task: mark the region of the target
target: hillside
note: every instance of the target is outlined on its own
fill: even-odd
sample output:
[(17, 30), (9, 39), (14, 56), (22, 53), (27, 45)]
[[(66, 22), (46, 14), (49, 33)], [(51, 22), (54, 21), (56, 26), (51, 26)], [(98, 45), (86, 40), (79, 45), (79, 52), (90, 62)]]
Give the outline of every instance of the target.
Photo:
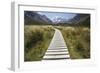
[(27, 25), (31, 25), (38, 24), (36, 25), (41, 24), (51, 24), (53, 22), (51, 20), (44, 15), (41, 15), (36, 12), (30, 11), (25, 11), (24, 14), (24, 23)]
[(90, 14), (77, 14), (74, 18), (69, 20), (69, 23), (73, 25), (77, 25), (86, 26), (90, 27)]

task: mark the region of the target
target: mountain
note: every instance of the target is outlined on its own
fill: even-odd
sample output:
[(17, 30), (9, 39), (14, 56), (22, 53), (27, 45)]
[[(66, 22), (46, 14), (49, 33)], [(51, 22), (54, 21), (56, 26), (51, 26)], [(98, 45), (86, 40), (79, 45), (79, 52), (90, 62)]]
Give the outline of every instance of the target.
[(68, 19), (68, 20), (60, 17), (56, 17), (54, 20), (55, 22), (53, 23), (60, 25), (75, 25), (82, 26), (86, 26), (90, 27), (90, 14), (76, 14), (76, 16), (70, 19)]
[(63, 23), (67, 23), (68, 21), (69, 20), (59, 17), (55, 18), (54, 17), (54, 22), (52, 23), (58, 24)]
[(24, 11), (24, 23), (27, 25), (33, 25), (31, 24), (36, 25), (34, 24), (38, 25), (47, 24), (51, 24), (64, 25), (76, 25), (89, 26), (90, 28), (90, 14), (76, 14), (76, 16), (74, 16), (74, 17), (70, 19), (66, 19), (62, 17), (55, 17), (54, 15), (54, 19), (52, 21), (45, 15), (43, 15), (33, 11)]
[(70, 24), (88, 24), (89, 26), (90, 22), (90, 14), (77, 14), (76, 16), (68, 21)]
[(27, 24), (51, 24), (53, 22), (51, 20), (44, 15), (41, 15), (36, 12), (30, 11), (25, 11), (24, 14), (24, 23)]

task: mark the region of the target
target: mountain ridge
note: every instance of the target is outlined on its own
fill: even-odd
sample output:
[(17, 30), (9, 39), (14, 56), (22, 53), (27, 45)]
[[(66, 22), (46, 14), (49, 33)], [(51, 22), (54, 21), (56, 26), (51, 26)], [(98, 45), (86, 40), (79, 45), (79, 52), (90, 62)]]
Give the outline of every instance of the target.
[(51, 20), (44, 15), (41, 15), (36, 12), (30, 11), (25, 11), (24, 14), (24, 23), (29, 25), (32, 24), (42, 24), (40, 23), (45, 24), (51, 24), (53, 22)]

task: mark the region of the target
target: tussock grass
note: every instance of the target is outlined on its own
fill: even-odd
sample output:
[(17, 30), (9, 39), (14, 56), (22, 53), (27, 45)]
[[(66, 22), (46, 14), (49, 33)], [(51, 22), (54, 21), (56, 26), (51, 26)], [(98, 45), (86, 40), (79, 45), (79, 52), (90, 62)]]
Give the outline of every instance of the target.
[(54, 26), (59, 29), (60, 29), (64, 37), (66, 44), (68, 47), (68, 48), (70, 55), (71, 59), (83, 59), (90, 58), (90, 28), (86, 27), (76, 26), (78, 27), (68, 26), (65, 27), (61, 26)]
[(47, 25), (42, 26), (44, 25), (25, 25), (24, 28), (24, 61), (38, 61), (42, 60), (43, 57), (47, 49), (54, 34), (54, 29), (51, 27), (53, 26)]

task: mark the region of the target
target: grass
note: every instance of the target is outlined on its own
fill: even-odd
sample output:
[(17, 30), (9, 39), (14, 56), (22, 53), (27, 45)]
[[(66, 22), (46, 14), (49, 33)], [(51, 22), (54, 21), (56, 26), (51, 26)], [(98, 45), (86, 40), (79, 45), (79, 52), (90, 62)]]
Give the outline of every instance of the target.
[(76, 26), (72, 27), (74, 26), (65, 26), (67, 27), (61, 26), (55, 26), (55, 28), (60, 29), (64, 37), (66, 44), (68, 47), (68, 48), (70, 55), (71, 59), (85, 59), (90, 58), (90, 28), (86, 27), (79, 26), (75, 27)]
[[(25, 25), (24, 28), (24, 48), (25, 46), (24, 53), (24, 61), (40, 61), (42, 60), (45, 53), (48, 48), (49, 44), (50, 44), (51, 40), (53, 37), (55, 30), (54, 32), (53, 26), (50, 25)], [(64, 38), (70, 54), (71, 59), (85, 59), (90, 58), (90, 29), (89, 27), (77, 26), (54, 26), (56, 28), (60, 30), (61, 30), (62, 33)]]
[(47, 49), (54, 34), (54, 28), (53, 30), (52, 26), (48, 25), (25, 25), (24, 28), (24, 61), (38, 61), (42, 60), (45, 53)]

